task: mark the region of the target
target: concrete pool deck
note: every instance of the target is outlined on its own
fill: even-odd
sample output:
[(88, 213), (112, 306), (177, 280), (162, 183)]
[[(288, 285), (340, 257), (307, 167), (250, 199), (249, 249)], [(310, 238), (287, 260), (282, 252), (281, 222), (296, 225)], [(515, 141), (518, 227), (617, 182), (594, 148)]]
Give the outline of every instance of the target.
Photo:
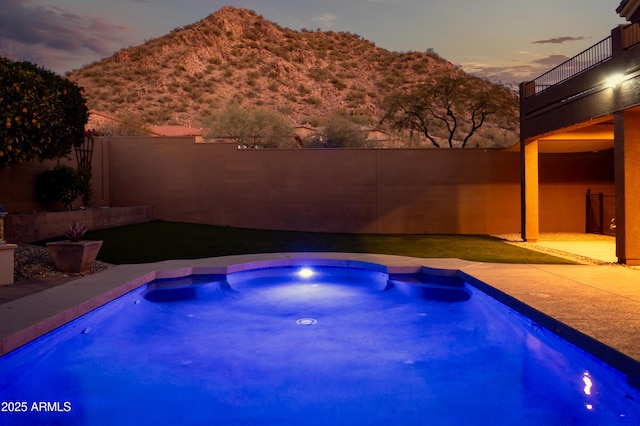
[(640, 270), (615, 264), (587, 265), (544, 265), (496, 264), (466, 261), (457, 259), (426, 259), (384, 255), (341, 253), (274, 253), (192, 260), (179, 260), (137, 265), (120, 265), (97, 274), (88, 276), (0, 305), (0, 354), (13, 350), (31, 339), (153, 279), (183, 276), (193, 273), (227, 273), (259, 267), (301, 265), (312, 259), (315, 265), (326, 264), (337, 266), (361, 266), (365, 264), (382, 265), (382, 270), (391, 273), (414, 273), (422, 270), (429, 274), (461, 276), (484, 290), (483, 284), (497, 290), (491, 295), (500, 299), (508, 299), (529, 313), (534, 312), (534, 320), (561, 334), (574, 333), (579, 341), (584, 334), (591, 345), (593, 339), (611, 348), (620, 356), (611, 363), (623, 368), (635, 381), (640, 375), (637, 365), (640, 360)]

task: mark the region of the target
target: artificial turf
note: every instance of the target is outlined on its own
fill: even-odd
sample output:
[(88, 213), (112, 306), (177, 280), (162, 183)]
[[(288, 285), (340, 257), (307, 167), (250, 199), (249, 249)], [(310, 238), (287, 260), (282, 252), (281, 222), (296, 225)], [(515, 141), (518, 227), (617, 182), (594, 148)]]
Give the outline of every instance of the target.
[(86, 234), (86, 239), (104, 240), (98, 259), (113, 264), (145, 263), (173, 259), (190, 259), (242, 254), (276, 252), (349, 252), (389, 254), (428, 258), (456, 258), (474, 261), (498, 263), (561, 264), (572, 264), (576, 262), (509, 244), (498, 238), (486, 235), (405, 235), (322, 233), (245, 229), (177, 222), (154, 221), (145, 223), (92, 231)]

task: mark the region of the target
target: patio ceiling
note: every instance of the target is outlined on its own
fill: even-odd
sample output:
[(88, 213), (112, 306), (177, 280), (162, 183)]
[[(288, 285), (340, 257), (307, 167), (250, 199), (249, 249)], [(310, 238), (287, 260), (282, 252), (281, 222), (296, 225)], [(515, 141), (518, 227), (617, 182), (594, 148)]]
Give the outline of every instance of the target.
[[(611, 116), (594, 120), (590, 123), (585, 123), (556, 131), (543, 135), (538, 138), (538, 149), (539, 153), (561, 153), (592, 152), (601, 151), (613, 148), (614, 143), (613, 120)], [(519, 151), (519, 144), (515, 144), (510, 150)]]
[(574, 130), (555, 133), (544, 137), (538, 140), (539, 144), (539, 152), (544, 153), (592, 152), (605, 150), (613, 148), (614, 143), (613, 126), (613, 122), (605, 122)]

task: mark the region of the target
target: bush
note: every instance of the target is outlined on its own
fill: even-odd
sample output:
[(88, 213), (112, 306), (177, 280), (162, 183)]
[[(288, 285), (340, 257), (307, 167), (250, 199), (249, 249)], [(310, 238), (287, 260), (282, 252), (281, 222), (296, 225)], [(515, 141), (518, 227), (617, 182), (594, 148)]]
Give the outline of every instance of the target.
[(369, 147), (366, 140), (366, 133), (361, 130), (356, 124), (339, 112), (335, 112), (326, 119), (324, 124), (324, 128), (320, 133), (315, 135), (310, 138), (305, 145), (314, 148), (362, 148)]
[(67, 166), (59, 165), (52, 170), (44, 172), (38, 176), (36, 184), (36, 192), (38, 200), (43, 203), (49, 205), (57, 202), (61, 202), (66, 210), (71, 210), (73, 206), (73, 202), (87, 190), (90, 177), (87, 180), (87, 175)]

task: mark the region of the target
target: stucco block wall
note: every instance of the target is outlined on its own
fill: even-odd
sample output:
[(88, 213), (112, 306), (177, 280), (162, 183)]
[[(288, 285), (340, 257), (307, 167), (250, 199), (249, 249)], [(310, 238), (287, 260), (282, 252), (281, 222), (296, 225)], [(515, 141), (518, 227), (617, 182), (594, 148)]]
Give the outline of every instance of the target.
[[(97, 138), (93, 160), (93, 194), (98, 206), (126, 207), (135, 206), (153, 206), (155, 219), (251, 228), (329, 232), (383, 233), (489, 234), (520, 232), (520, 153), (501, 150), (467, 149), (338, 149), (238, 150), (234, 143), (195, 143), (193, 138)], [(585, 232), (585, 192), (614, 194), (613, 152), (540, 155), (540, 232)], [(35, 162), (0, 170), (0, 203), (11, 213), (44, 210), (35, 200), (35, 178), (56, 164)], [(67, 227), (67, 219), (45, 225), (40, 221), (24, 223), (15, 216), (7, 222), (7, 233), (15, 232), (12, 242), (36, 241), (60, 235)], [(88, 210), (75, 219), (84, 221), (90, 229), (136, 222), (113, 217), (99, 224), (84, 216)]]
[[(45, 206), (37, 201), (36, 190), (37, 176), (46, 171), (51, 170), (58, 164), (66, 165), (70, 167), (76, 168), (75, 154), (72, 152), (68, 158), (63, 158), (58, 161), (50, 160), (41, 162), (35, 161), (12, 165), (0, 170), (0, 203), (9, 212), (24, 212), (52, 210), (51, 206)], [(107, 163), (109, 154), (104, 150), (108, 149), (109, 144), (95, 143), (92, 161), (92, 198), (94, 206), (108, 206), (108, 175), (109, 171)], [(78, 200), (75, 205), (80, 206), (82, 201)], [(61, 209), (61, 206), (52, 206)]]
[(13, 165), (0, 170), (0, 202), (8, 212), (25, 212), (29, 211), (42, 210), (42, 205), (36, 201), (36, 180), (38, 175), (55, 167), (56, 163), (52, 161), (40, 162), (32, 162)]
[[(207, 223), (226, 226), (334, 232), (415, 233), (477, 233), (496, 232), (506, 229), (514, 233), (519, 227), (519, 186), (518, 155), (513, 153), (477, 150), (291, 150), (238, 150), (234, 144), (196, 144), (173, 140), (137, 139), (125, 145), (113, 140), (109, 149), (112, 172), (110, 198), (113, 205), (126, 205), (134, 202), (155, 205), (158, 219)], [(497, 225), (493, 217), (503, 217)], [(512, 163), (517, 167), (500, 167)]]
[[(109, 198), (113, 206), (140, 205), (155, 205), (157, 219), (192, 222), (238, 227), (328, 232), (391, 233), (511, 233), (520, 231), (520, 153), (501, 150), (434, 150), (389, 149), (379, 150), (295, 150), (238, 150), (234, 144), (201, 144), (187, 138), (134, 138), (130, 139), (103, 139), (109, 153)], [(613, 172), (608, 153), (586, 153), (564, 158), (541, 155), (541, 232), (584, 230), (586, 188), (594, 190), (613, 188)]]
[(150, 221), (154, 219), (154, 208), (150, 206), (133, 206), (131, 207), (109, 208), (55, 212), (43, 212), (28, 214), (8, 214), (5, 218), (5, 226), (6, 240), (12, 243), (28, 243), (61, 236), (65, 234), (71, 221), (82, 222), (88, 230), (95, 230)]

